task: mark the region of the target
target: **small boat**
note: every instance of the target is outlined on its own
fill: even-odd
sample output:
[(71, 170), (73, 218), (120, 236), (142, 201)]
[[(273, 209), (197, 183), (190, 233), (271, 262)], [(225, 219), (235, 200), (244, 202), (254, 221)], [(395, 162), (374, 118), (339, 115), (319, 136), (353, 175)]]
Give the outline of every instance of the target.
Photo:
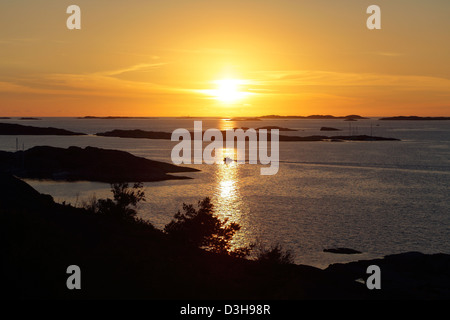
[(223, 162), (226, 164), (233, 162), (234, 162), (234, 159), (232, 159), (228, 157), (224, 157)]

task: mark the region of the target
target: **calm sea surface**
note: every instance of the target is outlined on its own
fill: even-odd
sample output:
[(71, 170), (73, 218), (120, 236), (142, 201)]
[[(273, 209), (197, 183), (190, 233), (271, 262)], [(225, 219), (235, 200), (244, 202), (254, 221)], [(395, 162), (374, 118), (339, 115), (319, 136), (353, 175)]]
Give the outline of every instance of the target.
[[(420, 251), (425, 253), (450, 252), (450, 121), (379, 121), (375, 119), (346, 122), (342, 120), (272, 120), (235, 122), (218, 119), (203, 120), (203, 128), (262, 127), (272, 125), (299, 130), (280, 134), (307, 136), (316, 135), (363, 134), (399, 138), (401, 142), (280, 142), (280, 166), (278, 174), (271, 176), (260, 176), (260, 165), (224, 165), (190, 165), (202, 171), (198, 173), (181, 174), (194, 178), (187, 180), (145, 183), (147, 201), (139, 206), (140, 216), (149, 220), (158, 228), (163, 228), (184, 203), (194, 203), (206, 196), (211, 197), (220, 216), (239, 223), (242, 228), (235, 240), (236, 246), (258, 241), (266, 245), (279, 243), (294, 253), (296, 262), (324, 268), (331, 263), (373, 258), (408, 251)], [(90, 146), (127, 151), (135, 155), (155, 160), (170, 162), (171, 149), (176, 143), (167, 140), (127, 139), (93, 136), (94, 133), (117, 129), (137, 129), (172, 132), (176, 128), (193, 129), (195, 119), (183, 119), (169, 118), (113, 120), (62, 118), (44, 118), (40, 120), (0, 120), (5, 122), (44, 127), (50, 126), (91, 134), (79, 137), (41, 136), (0, 136), (0, 150), (16, 151), (16, 137), (20, 149), (43, 145), (60, 147), (79, 146)], [(56, 201), (80, 205), (94, 195), (98, 198), (110, 196), (109, 184), (85, 182), (68, 183), (26, 180), (38, 191), (52, 195)], [(347, 247), (364, 252), (360, 255), (344, 256), (323, 252), (324, 248)], [(319, 132), (322, 126), (340, 128), (343, 132)]]

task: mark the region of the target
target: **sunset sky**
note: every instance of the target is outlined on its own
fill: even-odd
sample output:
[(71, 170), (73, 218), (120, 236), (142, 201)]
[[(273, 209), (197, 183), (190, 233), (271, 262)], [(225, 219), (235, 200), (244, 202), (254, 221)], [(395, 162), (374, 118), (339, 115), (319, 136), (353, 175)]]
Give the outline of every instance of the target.
[[(359, 114), (365, 116), (414, 115), (431, 116), (450, 116), (450, 0), (378, 0), (374, 1), (334, 0), (173, 0), (155, 1), (133, 0), (124, 1), (102, 0), (40, 1), (2, 0), (0, 4), (0, 116), (257, 116), (270, 114), (289, 115), (331, 114), (336, 115)], [(368, 30), (366, 8), (373, 4), (381, 6), (382, 30)], [(66, 9), (71, 3), (81, 7), (81, 30), (68, 30)]]

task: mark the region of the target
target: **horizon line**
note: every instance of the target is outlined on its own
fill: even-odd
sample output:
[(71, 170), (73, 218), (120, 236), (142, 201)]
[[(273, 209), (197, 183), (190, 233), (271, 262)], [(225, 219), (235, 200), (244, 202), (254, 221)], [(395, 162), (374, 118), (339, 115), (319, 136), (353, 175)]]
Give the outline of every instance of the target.
[[(80, 116), (61, 116), (57, 115), (49, 116), (45, 115), (41, 116), (36, 115), (30, 116), (22, 116), (14, 115), (0, 116), (0, 120), (14, 119), (14, 118), (26, 120), (36, 120), (40, 118), (76, 118), (80, 119), (99, 118), (121, 118), (126, 119), (165, 118), (209, 118), (232, 119), (254, 119), (274, 117), (286, 118), (293, 117), (305, 118), (310, 117), (316, 116), (321, 117), (332, 117), (341, 118), (345, 117), (356, 116), (366, 118), (400, 117), (417, 117), (428, 118), (450, 117), (450, 115), (403, 115), (384, 115), (370, 116), (353, 114), (349, 115), (316, 114), (304, 115), (283, 115), (269, 114), (271, 115), (247, 116), (223, 116), (219, 115), (215, 116), (207, 115), (209, 116), (203, 115), (188, 116), (184, 115), (174, 116), (175, 115), (167, 116), (162, 115), (160, 116), (128, 116), (118, 115), (94, 116), (90, 115)], [(361, 120), (368, 120), (366, 119), (358, 119)]]

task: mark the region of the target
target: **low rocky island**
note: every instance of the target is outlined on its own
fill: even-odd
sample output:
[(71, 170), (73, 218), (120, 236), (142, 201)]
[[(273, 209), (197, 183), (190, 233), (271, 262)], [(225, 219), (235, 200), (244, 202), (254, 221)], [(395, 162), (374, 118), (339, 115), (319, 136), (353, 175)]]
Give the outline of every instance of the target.
[(393, 117), (388, 117), (378, 119), (380, 120), (386, 120), (405, 121), (422, 121), (435, 120), (433, 121), (440, 120), (450, 120), (450, 117), (428, 117), (410, 116), (397, 116)]
[[(287, 128), (283, 127), (275, 126), (262, 126), (264, 127), (259, 127), (254, 130), (259, 130), (263, 129), (268, 130), (273, 130), (271, 129), (282, 131), (297, 131), (299, 130)], [(250, 129), (248, 127), (244, 127), (238, 128), (237, 127), (233, 129), (235, 130), (238, 129), (246, 130)]]
[(42, 127), (26, 126), (17, 124), (7, 123), (0, 123), (0, 135), (50, 135), (69, 136), (73, 136), (86, 135), (85, 133), (81, 133), (69, 131), (64, 129), (60, 129), (51, 127)]
[(171, 164), (138, 157), (123, 151), (103, 149), (91, 147), (82, 148), (76, 147), (70, 147), (66, 149), (46, 146), (32, 148), (24, 151), (10, 152), (0, 151), (0, 172), (10, 173), (22, 178), (59, 180), (68, 181), (92, 181), (112, 183), (117, 182), (145, 182), (178, 179), (189, 179), (188, 177), (169, 175), (168, 173), (196, 172), (200, 170), (187, 167), (178, 166)]
[(309, 136), (305, 137), (291, 136), (280, 136), (280, 141), (400, 141), (400, 139), (373, 136), (363, 135), (340, 136)]
[(331, 127), (321, 127), (320, 131), (341, 131), (343, 130), (339, 129)]
[(368, 118), (357, 115), (338, 116), (328, 115), (320, 115), (300, 116), (290, 116), (270, 115), (265, 115), (267, 116), (262, 116), (257, 118), (266, 119), (305, 119), (326, 120), (341, 119), (348, 120), (365, 119), (369, 119)]
[[(279, 141), (325, 141), (335, 140), (348, 141), (401, 141), (398, 139), (364, 135), (338, 136), (324, 136), (320, 135), (306, 136), (305, 137), (299, 136), (293, 136), (279, 135)], [(172, 134), (168, 132), (159, 132), (139, 130), (114, 130), (109, 132), (99, 133), (95, 134), (98, 136), (117, 137), (124, 138), (135, 138), (158, 139), (165, 139), (170, 140)], [(227, 131), (221, 131), (223, 137), (226, 139)], [(192, 140), (196, 138), (193, 132), (190, 132)], [(268, 138), (270, 138), (270, 131), (268, 131)], [(257, 136), (259, 133), (257, 130)]]
[(229, 121), (260, 121), (262, 120), (258, 117), (237, 117), (233, 118), (227, 120)]
[(164, 132), (146, 131), (138, 129), (134, 130), (114, 130), (106, 132), (95, 134), (98, 136), (109, 137), (132, 138), (158, 139), (165, 139), (170, 140), (172, 134), (168, 132)]
[(106, 120), (114, 120), (139, 119), (157, 119), (157, 117), (135, 117), (117, 116), (107, 116), (103, 117), (93, 116), (87, 116), (83, 117), (79, 117), (76, 119), (92, 119), (97, 120), (95, 119)]
[(324, 249), (323, 252), (325, 252), (337, 254), (361, 254), (362, 252), (349, 248), (331, 248), (327, 249)]

